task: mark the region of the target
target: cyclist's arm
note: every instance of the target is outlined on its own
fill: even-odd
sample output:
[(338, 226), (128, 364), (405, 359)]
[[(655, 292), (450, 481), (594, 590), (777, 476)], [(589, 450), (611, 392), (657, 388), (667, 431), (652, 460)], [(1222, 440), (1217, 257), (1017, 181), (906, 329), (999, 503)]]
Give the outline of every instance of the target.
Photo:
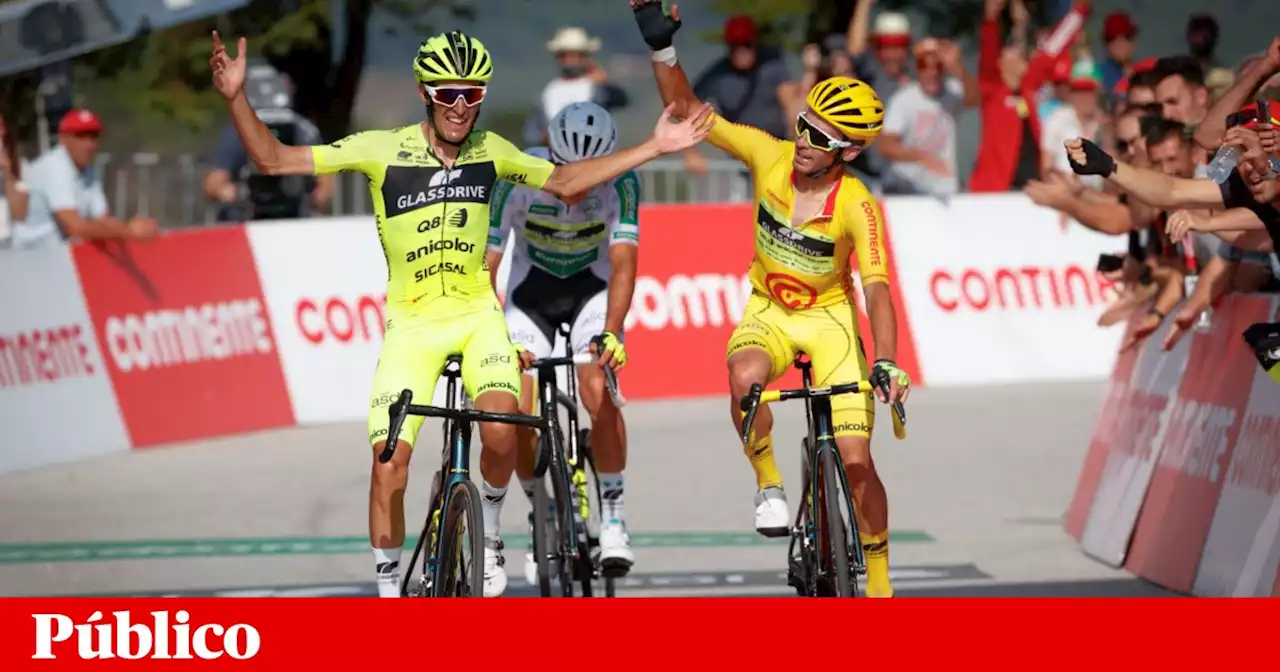
[(1116, 161), (1116, 169), (1108, 179), (1130, 195), (1150, 205), (1163, 209), (1201, 207), (1223, 207), (1223, 198), (1219, 186), (1209, 179), (1192, 179), (1176, 178), (1150, 169), (1138, 168), (1120, 161)]
[(243, 90), (229, 103), (229, 111), (234, 125), (249, 158), (263, 175), (308, 175), (315, 174), (312, 148), (305, 146), (291, 146), (281, 143), (258, 117), (248, 102), (246, 95)]
[[(717, 114), (707, 139), (710, 143), (737, 158), (751, 168), (766, 162), (780, 151), (783, 143), (760, 129), (728, 122)], [(652, 66), (664, 105), (674, 104), (673, 114), (678, 118), (684, 119), (701, 104), (682, 67), (678, 61), (670, 66), (660, 62), (653, 62)]]
[(351, 135), (328, 145), (319, 145), (299, 148), (308, 152), (311, 157), (309, 161), (311, 173), (317, 175), (328, 175), (340, 172), (359, 172), (369, 175), (378, 164), (379, 149), (383, 150), (380, 155), (387, 155), (386, 147), (379, 142), (387, 137), (387, 131), (369, 131)]
[(498, 271), (505, 249), (506, 242), (513, 227), (520, 224), (520, 220), (527, 215), (527, 202), (521, 197), (525, 190), (519, 189), (509, 181), (501, 180), (495, 183), (490, 209), (490, 221), (486, 257), (489, 266), (492, 286), (496, 289)]
[(633, 171), (615, 181), (613, 186), (617, 200), (609, 232), (609, 257), (611, 266), (605, 323), (605, 329), (615, 334), (621, 333), (633, 298), (638, 260), (638, 205), (640, 198), (640, 187), (638, 179)]
[(846, 203), (845, 221), (853, 224), (852, 236), (875, 349), (874, 354), (877, 359), (895, 359), (897, 346), (897, 324), (896, 313), (889, 287), (889, 262), (884, 240), (886, 234), (883, 215), (878, 204), (870, 194), (864, 193), (860, 199), (852, 199)]

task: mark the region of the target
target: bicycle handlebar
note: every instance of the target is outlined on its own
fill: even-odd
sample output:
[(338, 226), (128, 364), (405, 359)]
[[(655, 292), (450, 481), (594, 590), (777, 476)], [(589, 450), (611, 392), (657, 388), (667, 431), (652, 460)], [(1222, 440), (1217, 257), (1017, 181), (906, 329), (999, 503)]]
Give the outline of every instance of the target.
[[(580, 353), (569, 357), (551, 357), (534, 360), (531, 365), (531, 370), (536, 373), (540, 369), (564, 366), (578, 366), (597, 363), (598, 357), (589, 353)], [(627, 402), (620, 391), (615, 370), (609, 366), (603, 367), (605, 379), (605, 387), (615, 406), (620, 409), (625, 406)], [(597, 351), (603, 349), (603, 337), (597, 336), (590, 341), (597, 346)]]
[(497, 413), (467, 409), (453, 409), (433, 406), (412, 404), (413, 392), (405, 388), (396, 400), (389, 407), (390, 422), (386, 444), (378, 456), (378, 462), (386, 464), (393, 455), (405, 417), (409, 415), (444, 418), (468, 422), (493, 422), (533, 427), (548, 432), (548, 423), (541, 417), (522, 414), (511, 414)]
[[(764, 390), (760, 384), (753, 384), (748, 394), (740, 400), (740, 409), (744, 414), (742, 429), (743, 440), (747, 442), (759, 405), (780, 401), (846, 394), (873, 392), (875, 386), (868, 380), (860, 380), (849, 383), (817, 388), (803, 388), (787, 390)], [(905, 408), (901, 402), (895, 400), (890, 405), (893, 412), (894, 435), (899, 439), (904, 439), (906, 434), (905, 427), (906, 423)]]

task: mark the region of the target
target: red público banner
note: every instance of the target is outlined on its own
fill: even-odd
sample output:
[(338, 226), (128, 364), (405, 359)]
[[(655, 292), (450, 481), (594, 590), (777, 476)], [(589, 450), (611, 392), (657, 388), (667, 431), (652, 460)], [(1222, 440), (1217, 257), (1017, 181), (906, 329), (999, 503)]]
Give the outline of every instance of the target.
[(75, 245), (74, 257), (89, 311), (133, 446), (139, 447), (288, 425), (294, 420), (253, 257), (242, 226), (207, 229), (163, 236), (151, 242), (139, 244), (104, 243)]
[[(627, 397), (636, 399), (728, 394), (728, 376), (725, 360), (726, 346), (751, 292), (747, 274), (754, 252), (754, 215), (750, 204), (684, 205), (675, 206), (646, 206), (640, 214), (644, 223), (637, 281), (625, 338), (631, 363), (620, 378)], [(912, 375), (914, 384), (922, 382), (914, 341), (895, 275), (889, 276), (898, 319), (898, 364)], [(874, 359), (874, 343), (865, 313), (860, 312), (859, 331), (867, 350), (868, 364)], [(793, 371), (776, 385), (799, 386), (799, 376)], [(882, 230), (891, 270), (893, 255), (890, 234)]]
[[(1106, 660), (1105, 669), (1189, 668), (1264, 669), (1275, 663), (1270, 642), (1280, 605), (1271, 600), (1126, 600), (1075, 598), (1041, 599), (785, 600), (753, 598), (660, 598), (625, 600), (467, 600), (429, 601), (354, 599), (186, 598), (136, 599), (93, 598), (89, 599), (11, 599), (0, 602), (0, 670), (102, 669), (104, 660), (153, 669), (359, 669), (395, 664), (428, 670), (474, 668), (488, 659), (509, 658), (534, 671), (564, 667), (566, 655), (590, 661), (626, 653), (613, 667), (621, 670), (678, 669), (797, 665), (819, 668), (846, 667), (860, 658), (836, 639), (818, 637), (797, 642), (768, 644), (742, 638), (742, 610), (765, 610), (787, 623), (858, 623), (857, 639), (906, 653), (914, 667), (953, 667), (958, 656), (982, 658), (984, 669), (1048, 669), (1071, 667), (1046, 661), (1090, 656)], [(612, 622), (618, 625), (608, 639), (585, 637), (574, 647), (559, 646), (569, 634), (557, 627), (511, 627), (495, 637), (492, 622), (535, 624)], [(1209, 641), (1242, 643), (1234, 646), (1162, 646), (1180, 633)], [(916, 626), (922, 622), (948, 624), (923, 634)], [(1124, 638), (1097, 638), (1099, 633), (1124, 632)]]
[(1253, 323), (1267, 321), (1271, 301), (1267, 297), (1230, 295), (1214, 311), (1210, 330), (1195, 333), (1185, 369), (1163, 436), (1163, 447), (1134, 531), (1125, 567), (1151, 582), (1190, 594), (1249, 401), (1257, 361), (1239, 335)]

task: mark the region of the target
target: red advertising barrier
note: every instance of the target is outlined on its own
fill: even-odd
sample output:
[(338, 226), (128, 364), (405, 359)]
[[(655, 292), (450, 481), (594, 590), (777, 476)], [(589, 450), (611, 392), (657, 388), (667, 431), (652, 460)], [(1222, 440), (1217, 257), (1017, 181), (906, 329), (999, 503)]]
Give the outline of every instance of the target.
[[(1182, 363), (1174, 377), (1158, 375), (1159, 387), (1137, 392), (1135, 362), (1150, 357), (1156, 345), (1149, 343), (1141, 349), (1142, 354), (1120, 357), (1113, 376), (1111, 390), (1097, 424), (1066, 522), (1068, 532), (1080, 539), (1107, 527), (1132, 530), (1132, 537), (1120, 540), (1124, 568), (1148, 580), (1179, 592), (1207, 595), (1274, 595), (1280, 575), (1280, 487), (1254, 486), (1255, 481), (1280, 485), (1280, 446), (1280, 422), (1275, 433), (1267, 429), (1280, 401), (1279, 389), (1258, 367), (1255, 358), (1240, 336), (1251, 324), (1274, 320), (1276, 305), (1271, 297), (1229, 295), (1213, 313), (1210, 329), (1192, 333), (1186, 356), (1163, 360)], [(1120, 498), (1099, 496), (1099, 487), (1111, 457), (1119, 454), (1148, 454), (1155, 463), (1135, 522), (1128, 529), (1130, 510)], [(1165, 397), (1169, 403), (1155, 405), (1139, 397)], [(1141, 432), (1127, 429), (1141, 425)]]
[(1210, 330), (1194, 334), (1188, 361), (1164, 433), (1159, 460), (1134, 530), (1125, 567), (1136, 574), (1176, 591), (1190, 592), (1247, 407), (1257, 362), (1239, 335), (1252, 324), (1267, 320), (1271, 300), (1265, 298), (1229, 296), (1215, 312)]
[(207, 229), (166, 236), (144, 244), (75, 245), (74, 258), (92, 321), (133, 447), (139, 447), (295, 424), (294, 418), (256, 268), (243, 226)]
[[(754, 247), (754, 219), (750, 204), (727, 205), (660, 205), (643, 207), (644, 235), (632, 312), (626, 334), (628, 353), (632, 361), (648, 363), (628, 367), (621, 376), (627, 397), (636, 399), (669, 398), (677, 388), (681, 396), (728, 394), (725, 348), (751, 291), (746, 278)], [(898, 319), (898, 363), (913, 376), (913, 383), (923, 383), (911, 329), (895, 272), (889, 279)], [(870, 362), (874, 357), (874, 345), (865, 312), (860, 311), (859, 328)], [(888, 226), (883, 230), (891, 270), (894, 255)], [(781, 384), (799, 385), (799, 376), (792, 371)]]

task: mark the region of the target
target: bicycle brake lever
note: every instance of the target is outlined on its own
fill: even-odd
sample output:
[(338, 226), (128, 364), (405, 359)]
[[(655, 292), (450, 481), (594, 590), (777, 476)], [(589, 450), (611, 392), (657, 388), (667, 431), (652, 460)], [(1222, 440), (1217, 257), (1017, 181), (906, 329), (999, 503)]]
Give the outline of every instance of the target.
[(892, 404), (892, 409), (897, 416), (899, 421), (905, 426), (906, 422), (905, 407), (901, 401), (894, 401)]
[(412, 390), (404, 389), (396, 400), (389, 405), (388, 412), (390, 417), (386, 442), (384, 448), (378, 456), (379, 463), (385, 464), (389, 461), (394, 453), (400, 431), (402, 427), (404, 418), (404, 411), (411, 402), (412, 398)]
[(750, 431), (753, 426), (755, 417), (758, 409), (762, 387), (758, 384), (753, 384), (748, 394), (740, 400), (740, 409), (744, 414), (741, 434), (744, 444), (749, 441)]

